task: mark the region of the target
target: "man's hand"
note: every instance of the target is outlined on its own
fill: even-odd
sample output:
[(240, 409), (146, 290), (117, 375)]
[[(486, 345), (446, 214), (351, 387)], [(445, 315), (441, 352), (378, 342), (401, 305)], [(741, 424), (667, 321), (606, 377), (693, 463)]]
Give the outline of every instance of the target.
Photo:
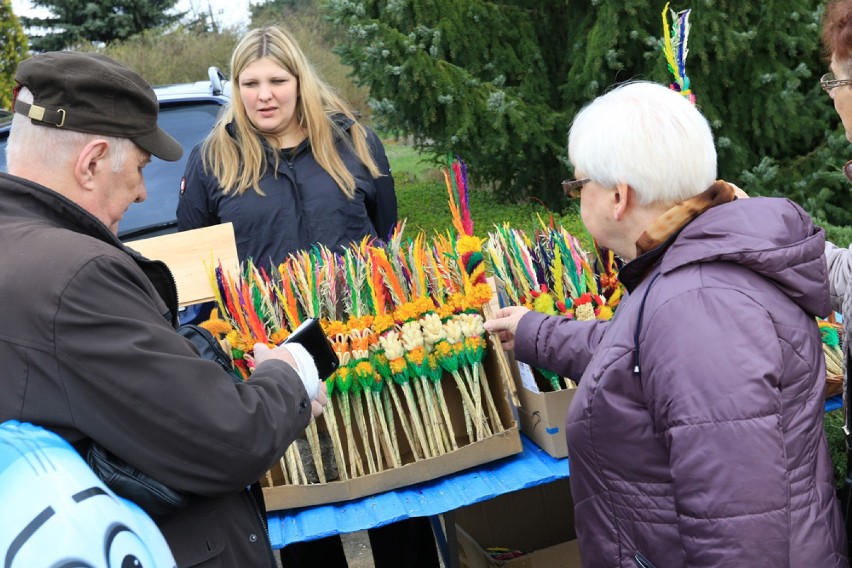
[(487, 320), (484, 324), (486, 331), (497, 334), (504, 350), (509, 350), (513, 349), (515, 341), (515, 336), (520, 319), (531, 310), (527, 308), (519, 306), (510, 306), (497, 311), (491, 319)]
[(271, 349), (267, 345), (260, 343), (255, 344), (253, 349), (255, 366), (259, 365), (268, 360), (273, 359), (277, 359), (286, 362), (293, 368), (299, 370), (295, 359), (288, 349), (285, 348), (280, 345)]
[(317, 369), (312, 358), (305, 348), (297, 343), (283, 344), (271, 349), (263, 343), (256, 343), (254, 347), (254, 353), (255, 367), (270, 359), (282, 360), (292, 366), (298, 373), (311, 400), (311, 412), (314, 417), (320, 416), (328, 402), (327, 391), (325, 384), (319, 381)]
[(311, 404), (312, 406), (311, 411), (314, 418), (319, 417), (323, 412), (328, 403), (327, 389), (323, 383), (320, 387), (316, 398), (312, 400)]

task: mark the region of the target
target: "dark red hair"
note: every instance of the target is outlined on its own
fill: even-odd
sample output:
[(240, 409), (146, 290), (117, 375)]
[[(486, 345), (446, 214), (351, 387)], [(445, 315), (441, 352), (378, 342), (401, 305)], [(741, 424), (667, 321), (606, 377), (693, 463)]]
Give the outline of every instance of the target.
[(833, 57), (839, 62), (848, 62), (852, 57), (852, 0), (833, 0), (827, 6), (823, 17), (822, 40), (825, 56), (829, 60)]

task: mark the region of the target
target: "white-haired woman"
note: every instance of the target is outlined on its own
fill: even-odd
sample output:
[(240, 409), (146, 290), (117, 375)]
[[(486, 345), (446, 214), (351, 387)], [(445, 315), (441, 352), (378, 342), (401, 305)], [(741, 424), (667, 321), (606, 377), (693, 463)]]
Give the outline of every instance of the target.
[(566, 431), (571, 454), (571, 484), (583, 567), (848, 566), (845, 540), (823, 428), (824, 358), (815, 318), (830, 313), (822, 233), (799, 206), (785, 199), (736, 200), (733, 186), (716, 180), (716, 156), (710, 126), (697, 109), (680, 95), (660, 85), (633, 82), (599, 97), (578, 114), (570, 131), (568, 152), (578, 180), (564, 184), (580, 192), (582, 218), (594, 239), (629, 261), (619, 274), (629, 293), (610, 322), (579, 322), (514, 308), (501, 309), (485, 327), (500, 334), (506, 348), (514, 346), (517, 359), (581, 380), (568, 414)]

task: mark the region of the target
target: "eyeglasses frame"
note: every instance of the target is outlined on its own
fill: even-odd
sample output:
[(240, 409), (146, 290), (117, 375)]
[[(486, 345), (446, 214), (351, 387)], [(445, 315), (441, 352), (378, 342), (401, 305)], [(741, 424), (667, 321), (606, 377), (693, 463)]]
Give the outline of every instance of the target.
[(563, 191), (567, 197), (574, 199), (579, 198), (583, 186), (592, 180), (588, 178), (578, 180), (563, 180), (561, 184)]
[(830, 77), (834, 77), (833, 73), (829, 72), (824, 74), (820, 79), (820, 85), (823, 90), (828, 93), (835, 88), (842, 86), (848, 85), (852, 85), (852, 79), (844, 79), (828, 78)]

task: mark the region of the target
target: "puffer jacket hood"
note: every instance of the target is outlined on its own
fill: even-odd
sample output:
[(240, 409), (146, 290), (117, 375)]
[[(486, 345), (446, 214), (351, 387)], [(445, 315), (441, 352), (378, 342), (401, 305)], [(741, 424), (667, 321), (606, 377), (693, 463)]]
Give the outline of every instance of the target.
[(691, 263), (732, 262), (747, 268), (772, 282), (806, 312), (814, 316), (825, 317), (832, 311), (826, 291), (827, 269), (824, 260), (824, 229), (815, 226), (809, 216), (796, 204), (788, 200), (756, 198), (736, 201), (710, 209), (687, 226), (666, 253), (661, 264), (661, 272), (665, 274)]

